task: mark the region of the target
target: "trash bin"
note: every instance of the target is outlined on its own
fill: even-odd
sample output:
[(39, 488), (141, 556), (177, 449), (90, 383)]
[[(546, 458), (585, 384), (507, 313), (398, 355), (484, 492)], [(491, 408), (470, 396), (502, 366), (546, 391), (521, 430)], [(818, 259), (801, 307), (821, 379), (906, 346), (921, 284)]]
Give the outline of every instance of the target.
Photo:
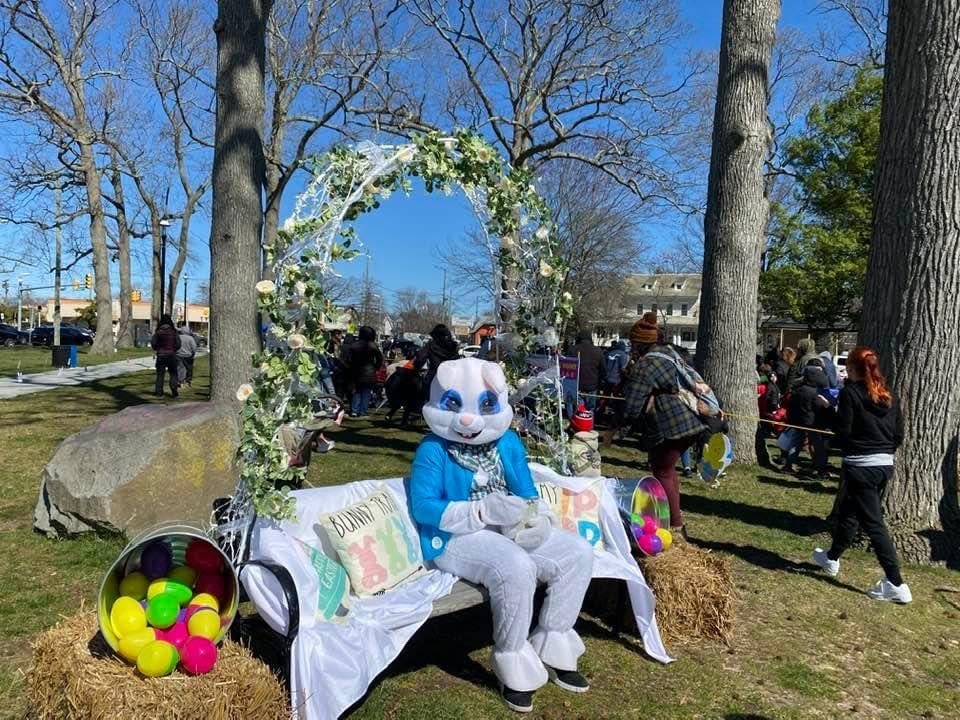
[(74, 368), (78, 368), (78, 346), (72, 344), (69, 348), (69, 367)]
[(70, 367), (71, 350), (73, 346), (67, 346), (59, 345), (57, 346), (52, 346), (52, 366), (58, 368), (63, 368)]

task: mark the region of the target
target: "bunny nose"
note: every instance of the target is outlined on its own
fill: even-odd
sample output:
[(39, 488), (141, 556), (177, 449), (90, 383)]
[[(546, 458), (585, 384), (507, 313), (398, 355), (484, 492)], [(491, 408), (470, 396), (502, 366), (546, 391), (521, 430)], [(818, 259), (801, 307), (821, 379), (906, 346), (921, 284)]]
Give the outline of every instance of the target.
[(461, 414), (458, 419), (461, 425), (465, 427), (473, 424), (476, 419), (476, 416), (468, 414)]

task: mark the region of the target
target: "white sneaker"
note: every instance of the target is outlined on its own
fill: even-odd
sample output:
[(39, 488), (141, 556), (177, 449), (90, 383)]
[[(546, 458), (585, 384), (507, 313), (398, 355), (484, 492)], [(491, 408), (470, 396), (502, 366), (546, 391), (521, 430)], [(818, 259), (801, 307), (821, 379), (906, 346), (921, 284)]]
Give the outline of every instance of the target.
[(906, 604), (912, 602), (912, 594), (907, 584), (904, 583), (899, 586), (893, 585), (886, 577), (865, 592), (871, 598), (877, 600)]
[(831, 576), (836, 576), (839, 574), (840, 566), (839, 560), (830, 560), (826, 551), (818, 547), (813, 552), (812, 559), (826, 573)]

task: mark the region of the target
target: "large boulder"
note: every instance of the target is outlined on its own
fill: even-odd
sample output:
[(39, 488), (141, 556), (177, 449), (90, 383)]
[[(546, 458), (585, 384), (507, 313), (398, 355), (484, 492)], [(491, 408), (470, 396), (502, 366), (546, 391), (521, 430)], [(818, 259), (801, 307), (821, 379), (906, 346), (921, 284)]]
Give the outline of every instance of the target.
[(239, 416), (235, 408), (204, 403), (187, 403), (164, 406), (146, 405), (127, 408), (64, 440), (43, 472), (33, 525), (40, 531), (57, 537), (91, 531), (124, 532), (130, 537), (159, 523), (182, 522), (204, 526), (209, 522), (212, 500), (232, 493), (237, 481), (236, 451), (239, 445)]

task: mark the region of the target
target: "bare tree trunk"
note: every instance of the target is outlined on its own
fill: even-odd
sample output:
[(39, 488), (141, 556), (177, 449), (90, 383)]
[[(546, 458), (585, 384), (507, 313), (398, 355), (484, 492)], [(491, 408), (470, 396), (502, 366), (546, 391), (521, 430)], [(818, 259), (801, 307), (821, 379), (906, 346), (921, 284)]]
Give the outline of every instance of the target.
[(251, 355), (258, 351), (260, 343), (255, 285), (260, 277), (260, 242), (263, 223), (262, 194), (265, 171), (262, 137), (264, 110), (264, 77), (266, 21), (272, 5), (271, 0), (218, 0), (218, 18), (214, 26), (218, 42), (216, 131), (212, 187), (210, 348), (211, 352), (211, 399), (216, 402), (234, 401), (237, 386), (248, 380), (251, 372)]
[(897, 455), (894, 477), (885, 497), (886, 518), (903, 559), (916, 562), (957, 558), (960, 520), (958, 509), (958, 425), (960, 421), (960, 389), (955, 380), (960, 361), (960, 232), (957, 220), (960, 203), (960, 110), (956, 102), (956, 89), (960, 81), (960, 0), (891, 0), (889, 10), (878, 171), (874, 202), (873, 234), (868, 266), (861, 335), (864, 342), (878, 350), (883, 367), (903, 405), (906, 428), (904, 445)]
[(119, 306), (120, 310), (116, 342), (117, 348), (128, 348), (134, 346), (134, 339), (132, 319), (132, 293), (130, 237), (125, 209), (125, 200), (121, 174), (114, 159), (114, 166), (111, 173), (111, 185), (113, 186), (117, 218), (117, 239), (120, 289)]
[[(724, 0), (720, 61), (705, 222), (705, 253), (696, 363), (729, 412), (748, 417), (757, 415), (755, 374), (756, 324), (760, 262), (769, 207), (764, 188), (764, 163), (769, 151), (771, 132), (768, 117), (768, 76), (781, 0)], [(756, 422), (735, 418), (731, 420), (731, 433), (739, 463), (756, 463), (754, 440)]]
[[(280, 203), (282, 198), (282, 191), (280, 191), (280, 171), (267, 167), (265, 191), (266, 203), (264, 215), (263, 240), (264, 247), (275, 244), (278, 236), (279, 226)], [(261, 275), (265, 280), (269, 277), (270, 269), (267, 265), (264, 257)]]
[(83, 139), (78, 142), (80, 153), (80, 165), (84, 176), (90, 220), (90, 236), (93, 253), (94, 285), (97, 316), (97, 328), (94, 341), (90, 350), (92, 354), (106, 354), (114, 352), (114, 339), (112, 329), (112, 299), (109, 257), (100, 183), (100, 172), (97, 168), (92, 145)]
[(161, 304), (160, 259), (162, 244), (162, 231), (158, 217), (151, 213), (151, 239), (152, 243), (151, 252), (151, 328), (159, 321)]

